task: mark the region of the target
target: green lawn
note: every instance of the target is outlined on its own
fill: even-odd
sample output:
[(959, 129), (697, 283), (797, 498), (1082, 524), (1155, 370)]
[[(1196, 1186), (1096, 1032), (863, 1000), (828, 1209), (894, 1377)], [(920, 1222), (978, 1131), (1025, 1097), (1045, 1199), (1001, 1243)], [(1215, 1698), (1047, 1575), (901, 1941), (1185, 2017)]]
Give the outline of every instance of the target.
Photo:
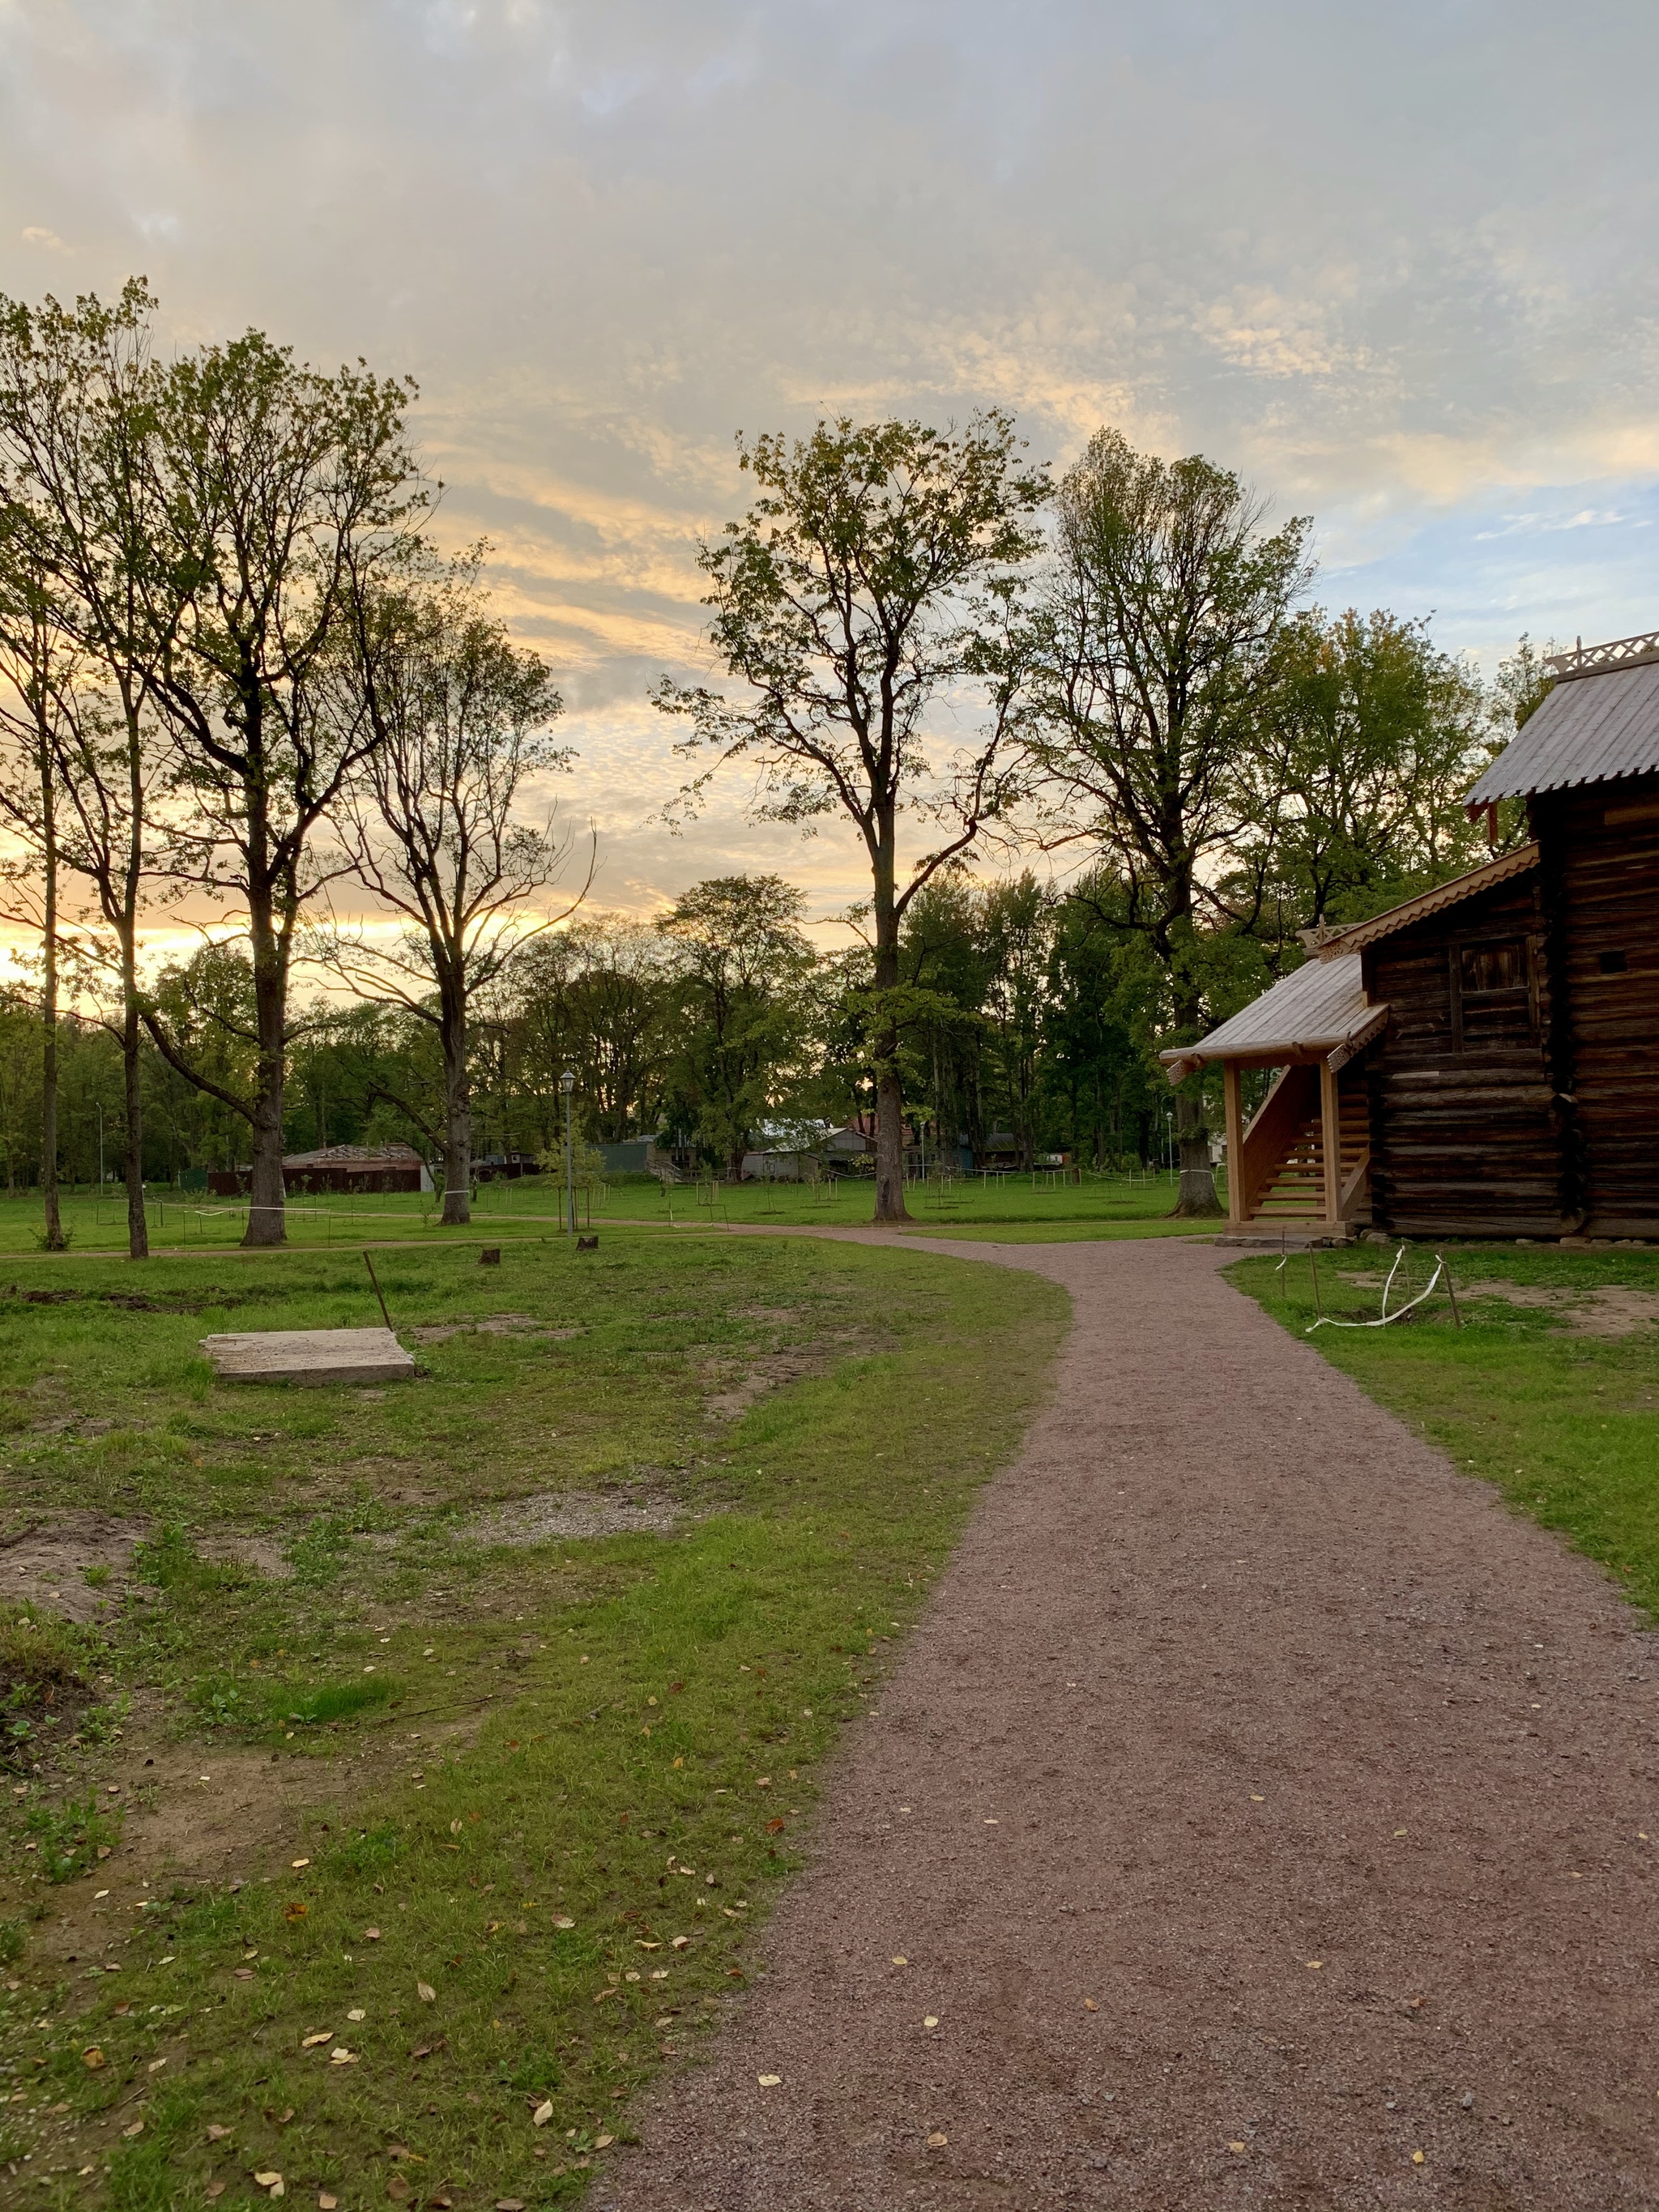
[[(1014, 1241), (1201, 1231), (1217, 1224), (1170, 1220), (1176, 1186), (1170, 1176), (1088, 1176), (1079, 1185), (1041, 1170), (1034, 1174), (963, 1178), (952, 1185), (915, 1185), (908, 1198), (916, 1232), (971, 1237), (1005, 1236)], [(874, 1194), (869, 1179), (845, 1177), (830, 1185), (687, 1183), (665, 1192), (656, 1183), (619, 1183), (578, 1195), (582, 1224), (668, 1229), (763, 1224), (862, 1225), (870, 1221)], [(548, 1237), (562, 1232), (563, 1194), (551, 1180), (536, 1176), (481, 1189), (471, 1231), (442, 1231), (432, 1197), (294, 1198), (288, 1207), (288, 1237), (296, 1246), (356, 1249), (367, 1243), (453, 1243), (459, 1235)], [(246, 1219), (240, 1202), (156, 1190), (147, 1212), (154, 1249), (173, 1252), (229, 1249), (240, 1242)], [(125, 1199), (70, 1194), (63, 1199), (64, 1218), (76, 1252), (115, 1252), (125, 1245)], [(38, 1196), (0, 1200), (0, 1252), (22, 1254), (38, 1250), (42, 1218)]]
[[(1457, 1246), (1446, 1251), (1461, 1297), (1462, 1328), (1454, 1328), (1449, 1302), (1440, 1295), (1396, 1326), (1382, 1328), (1317, 1328), (1306, 1340), (1470, 1473), (1494, 1484), (1515, 1508), (1565, 1534), (1582, 1551), (1605, 1565), (1638, 1604), (1659, 1621), (1659, 1250), (1574, 1252), (1507, 1244)], [(1376, 1317), (1395, 1249), (1318, 1255), (1318, 1282), (1324, 1312), (1346, 1318)], [(1297, 1334), (1316, 1319), (1312, 1261), (1296, 1255), (1282, 1268), (1269, 1258), (1243, 1260), (1230, 1271), (1233, 1279)], [(1422, 1289), (1433, 1269), (1433, 1255), (1414, 1247), (1410, 1256), (1414, 1287)], [(1485, 1283), (1505, 1285), (1504, 1296), (1468, 1296)], [(1623, 1336), (1594, 1333), (1630, 1326)]]
[[(14, 2086), (0, 2147), (34, 2204), (167, 2212), (185, 2203), (254, 2201), (278, 2172), (295, 2202), (558, 2204), (579, 2196), (642, 2081), (692, 2053), (748, 1971), (752, 1934), (797, 1859), (823, 1758), (870, 1702), (985, 1475), (1012, 1453), (1065, 1322), (1064, 1295), (1039, 1279), (887, 1249), (636, 1231), (580, 1255), (559, 1242), (507, 1243), (497, 1271), (466, 1246), (388, 1251), (380, 1272), (398, 1328), (454, 1328), (416, 1346), (425, 1374), (385, 1394), (219, 1386), (196, 1349), (216, 1329), (361, 1323), (376, 1319), (357, 1251), (127, 1263), (19, 1259), (0, 1304), (5, 1537), (71, 1512), (149, 1520), (131, 1580), (91, 1567), (115, 1614), (105, 1626), (67, 1631), (13, 1597), (0, 1622), (12, 1847), (0, 1912), (0, 2054)], [(554, 1491), (682, 1514), (668, 1531), (559, 1536), (516, 1548), (465, 1532), (473, 1516)], [(192, 1807), (227, 1790), (248, 1808), (235, 1865), (211, 1879), (188, 1866)]]

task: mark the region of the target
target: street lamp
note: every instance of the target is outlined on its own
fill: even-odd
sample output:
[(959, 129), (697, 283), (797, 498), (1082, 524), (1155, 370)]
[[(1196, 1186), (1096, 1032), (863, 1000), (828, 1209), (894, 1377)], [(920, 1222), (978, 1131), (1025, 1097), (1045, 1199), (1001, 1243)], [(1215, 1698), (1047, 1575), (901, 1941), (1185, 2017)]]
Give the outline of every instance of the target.
[(569, 1232), (574, 1237), (577, 1231), (574, 1176), (574, 1147), (572, 1132), (572, 1098), (576, 1082), (575, 1072), (568, 1066), (562, 1073), (560, 1082), (564, 1098), (565, 1117), (567, 1182), (567, 1206)]

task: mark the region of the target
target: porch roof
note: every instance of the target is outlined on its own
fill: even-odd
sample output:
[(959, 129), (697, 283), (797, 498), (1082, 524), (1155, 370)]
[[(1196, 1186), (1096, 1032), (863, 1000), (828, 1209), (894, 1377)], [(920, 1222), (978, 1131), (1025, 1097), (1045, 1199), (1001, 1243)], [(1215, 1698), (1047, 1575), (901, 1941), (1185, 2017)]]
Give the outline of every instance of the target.
[(1160, 1053), (1172, 1085), (1208, 1064), (1237, 1060), (1262, 1065), (1328, 1056), (1336, 1051), (1348, 1058), (1387, 1018), (1388, 1008), (1366, 1003), (1360, 957), (1358, 952), (1307, 962), (1198, 1042)]

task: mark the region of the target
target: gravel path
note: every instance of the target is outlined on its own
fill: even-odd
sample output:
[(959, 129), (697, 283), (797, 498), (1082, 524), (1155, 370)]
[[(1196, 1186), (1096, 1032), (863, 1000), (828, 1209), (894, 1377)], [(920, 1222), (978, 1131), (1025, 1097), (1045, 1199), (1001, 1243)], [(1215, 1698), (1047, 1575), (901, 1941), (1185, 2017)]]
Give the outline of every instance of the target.
[(1064, 2205), (1164, 2212), (1439, 2204), (1477, 2212), (1659, 2206), (1659, 2004), (1650, 1869), (1659, 1840), (1659, 1653), (1596, 1571), (1466, 1479), (1218, 1278), (1228, 1253), (1173, 1240), (1048, 1246), (934, 1245), (951, 1255), (1036, 1269), (1066, 1285), (1075, 1310), (1054, 1397), (1016, 1464), (990, 1486), (872, 1717), (857, 1725), (830, 1778), (811, 1866), (787, 1893), (763, 1940), (766, 1971), (701, 2065), (665, 2079), (638, 2115), (643, 2142), (597, 2184), (599, 2212), (1038, 2212)]

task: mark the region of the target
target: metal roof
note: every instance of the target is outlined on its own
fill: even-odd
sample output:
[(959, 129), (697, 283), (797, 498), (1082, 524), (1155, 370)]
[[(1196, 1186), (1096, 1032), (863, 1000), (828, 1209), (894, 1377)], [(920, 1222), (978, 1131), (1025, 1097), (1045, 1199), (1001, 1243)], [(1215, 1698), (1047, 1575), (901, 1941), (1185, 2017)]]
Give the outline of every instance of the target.
[(1466, 803), (1471, 812), (1505, 798), (1659, 771), (1659, 659), (1559, 680), (1468, 794)]
[(1198, 1042), (1160, 1054), (1167, 1066), (1183, 1060), (1195, 1065), (1232, 1058), (1267, 1058), (1274, 1053), (1324, 1053), (1344, 1044), (1373, 1024), (1379, 1010), (1367, 1004), (1362, 981), (1360, 956), (1355, 953), (1307, 962)]
[(1530, 843), (1369, 920), (1333, 933), (1318, 948), (1317, 956), (1323, 962), (1352, 953), (1530, 871), (1539, 860), (1538, 844)]

